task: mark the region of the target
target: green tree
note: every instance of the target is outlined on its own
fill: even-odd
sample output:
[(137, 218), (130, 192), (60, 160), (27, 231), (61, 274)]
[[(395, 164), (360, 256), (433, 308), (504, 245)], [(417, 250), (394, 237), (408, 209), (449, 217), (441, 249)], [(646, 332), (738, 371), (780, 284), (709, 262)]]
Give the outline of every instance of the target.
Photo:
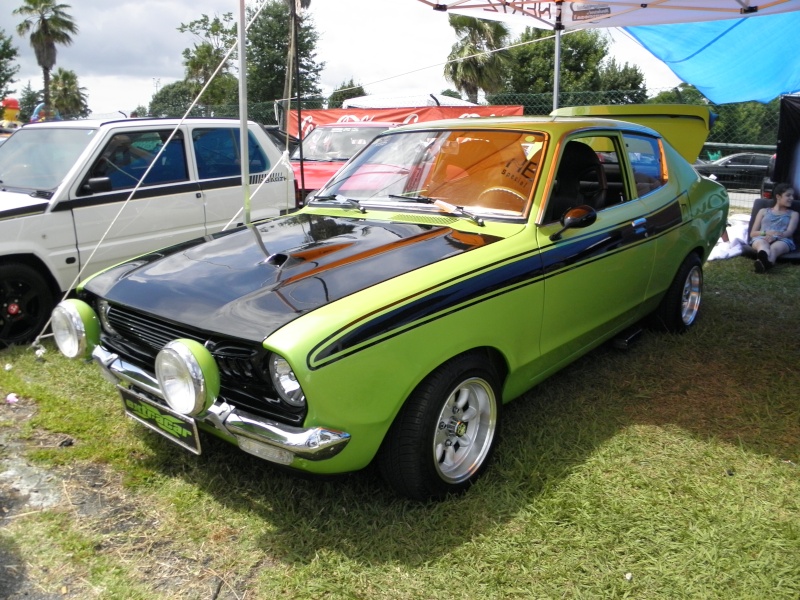
[[(516, 45), (510, 49), (512, 59), (505, 73), (507, 92), (536, 94), (553, 92), (553, 80), (555, 64), (555, 41), (551, 31), (528, 27), (513, 44), (524, 44)], [(598, 30), (581, 30), (561, 37), (560, 91), (572, 92), (587, 91), (600, 89), (600, 66), (608, 51), (608, 41)]]
[(692, 84), (682, 83), (677, 86), (669, 90), (663, 91), (659, 93), (650, 100), (649, 103), (658, 103), (665, 104), (672, 103), (679, 104), (706, 105), (711, 104)]
[(441, 95), (459, 99), (462, 99), (461, 94), (458, 92), (454, 90), (450, 89), (446, 89), (441, 92)]
[[(195, 98), (196, 84), (183, 80), (165, 85), (156, 92), (151, 99), (149, 110), (149, 114), (155, 117), (182, 117)], [(192, 112), (192, 116), (201, 116), (202, 112), (199, 109)]]
[(0, 28), (0, 99), (4, 98), (16, 91), (9, 87), (15, 81), (13, 78), (19, 70), (19, 65), (16, 65), (14, 61), (18, 56), (18, 50), (12, 43), (12, 37), (6, 34), (4, 30)]
[(58, 4), (53, 0), (23, 0), (23, 5), (13, 11), (14, 15), (24, 17), (23, 21), (17, 25), (17, 33), (23, 37), (30, 34), (30, 43), (34, 50), (38, 65), (42, 68), (43, 78), (43, 100), (46, 105), (50, 107), (50, 73), (56, 63), (57, 55), (57, 45), (70, 45), (73, 41), (71, 36), (77, 34), (78, 28), (71, 16), (66, 12), (70, 5), (64, 4)]
[(450, 82), (472, 102), (477, 103), (479, 90), (489, 93), (499, 91), (504, 86), (503, 73), (509, 62), (509, 56), (506, 50), (498, 50), (505, 46), (509, 33), (508, 28), (502, 23), (496, 21), (482, 20), (461, 15), (449, 14), (449, 22), (459, 39), (450, 52), (444, 71), (445, 78)]
[(615, 103), (640, 104), (647, 102), (647, 92), (644, 80), (644, 74), (635, 66), (631, 66), (627, 63), (620, 65), (613, 59), (599, 66), (599, 91), (614, 91), (617, 97)]
[[(273, 0), (267, 4), (248, 30), (248, 53), (247, 57), (248, 83), (248, 100), (253, 103), (270, 102), (282, 98), (287, 67), (286, 60), (290, 27), (289, 10), (284, 0)], [(304, 97), (317, 95), (321, 92), (319, 84), (321, 73), (325, 63), (316, 61), (316, 45), (319, 37), (309, 16), (299, 15), (298, 42), (299, 67), (301, 82), (300, 88)]]
[(206, 15), (187, 24), (182, 24), (177, 30), (182, 33), (190, 33), (198, 39), (194, 46), (183, 50), (184, 65), (186, 69), (186, 81), (196, 83), (196, 96), (207, 83), (209, 85), (200, 101), (207, 105), (238, 104), (238, 80), (231, 72), (231, 66), (237, 55), (235, 50), (226, 60), (227, 51), (236, 43), (238, 26), (233, 19), (232, 13), (224, 13), (221, 18), (216, 15), (212, 20)]
[(347, 82), (342, 82), (339, 87), (335, 90), (328, 99), (328, 108), (341, 108), (345, 100), (366, 95), (366, 92), (361, 84), (356, 84), (352, 78)]
[(27, 84), (22, 90), (19, 100), (20, 107), (19, 120), (24, 123), (29, 121), (36, 107), (42, 100), (42, 95), (41, 91), (35, 90), (32, 89), (30, 81)]
[[(307, 9), (310, 5), (311, 0), (285, 0), (286, 5), (290, 16), (290, 23), (286, 63), (287, 67), (285, 71), (284, 84), (284, 90), (281, 99), (289, 99), (292, 95), (292, 84), (295, 74), (294, 64), (295, 58), (296, 30), (299, 30), (299, 19), (302, 14), (302, 10)], [(288, 102), (284, 102), (284, 108), (288, 106)], [(284, 122), (284, 128), (286, 128), (286, 123)]]
[(87, 101), (86, 88), (80, 87), (77, 75), (74, 71), (58, 68), (53, 75), (51, 83), (51, 97), (53, 110), (58, 112), (62, 118), (68, 119), (83, 118), (89, 116), (90, 112)]

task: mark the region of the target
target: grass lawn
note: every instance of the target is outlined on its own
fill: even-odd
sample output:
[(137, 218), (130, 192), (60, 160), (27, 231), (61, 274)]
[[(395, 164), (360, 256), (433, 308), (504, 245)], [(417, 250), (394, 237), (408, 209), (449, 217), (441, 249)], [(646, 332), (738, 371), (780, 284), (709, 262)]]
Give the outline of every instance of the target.
[[(65, 361), (51, 344), (42, 362), (28, 348), (0, 351), (0, 468), (28, 464), (51, 489), (51, 505), (21, 508), (19, 497), (0, 494), (0, 598), (227, 598), (425, 599), (678, 598), (798, 599), (800, 588), (800, 265), (780, 265), (767, 275), (755, 275), (750, 259), (738, 258), (707, 263), (703, 311), (696, 327), (684, 337), (647, 332), (626, 352), (602, 346), (505, 408), (498, 451), (488, 474), (466, 494), (440, 503), (418, 504), (394, 497), (371, 470), (331, 480), (299, 478), (211, 439), (200, 457), (192, 456), (122, 416), (120, 401), (93, 365)], [(2, 401), (11, 391), (22, 399), (14, 405)]]

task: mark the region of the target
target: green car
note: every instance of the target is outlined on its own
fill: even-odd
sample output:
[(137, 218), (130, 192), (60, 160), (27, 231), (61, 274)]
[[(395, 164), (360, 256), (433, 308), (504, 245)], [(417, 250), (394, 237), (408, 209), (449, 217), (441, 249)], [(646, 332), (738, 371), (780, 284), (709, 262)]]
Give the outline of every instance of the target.
[(384, 478), (399, 494), (418, 499), (438, 498), (467, 489), (487, 467), (496, 444), (504, 405), (605, 341), (629, 334), (646, 321), (677, 333), (693, 326), (701, 306), (704, 262), (727, 223), (728, 197), (723, 187), (698, 175), (691, 165), (708, 132), (708, 111), (700, 107), (607, 107), (606, 114), (624, 110), (626, 121), (596, 116), (598, 109), (570, 109), (557, 116), (470, 119), (422, 123), (386, 131), (346, 164), (301, 211), (148, 254), (103, 271), (81, 284), (78, 299), (65, 300), (54, 310), (52, 326), (60, 350), (69, 357), (91, 356), (118, 387), (126, 414), (192, 452), (200, 454), (206, 431), (268, 461), (316, 474), (350, 473), (376, 461)]

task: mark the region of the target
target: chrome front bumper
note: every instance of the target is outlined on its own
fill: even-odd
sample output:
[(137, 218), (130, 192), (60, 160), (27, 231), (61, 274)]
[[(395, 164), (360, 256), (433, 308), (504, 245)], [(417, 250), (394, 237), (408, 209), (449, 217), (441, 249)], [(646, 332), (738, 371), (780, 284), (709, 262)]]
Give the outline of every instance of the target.
[[(206, 412), (195, 418), (198, 422), (206, 424), (235, 439), (241, 449), (264, 459), (283, 464), (290, 464), (295, 457), (313, 461), (328, 459), (340, 453), (351, 439), (348, 433), (319, 427), (303, 428), (290, 426), (246, 412), (218, 399)], [(164, 400), (158, 381), (155, 376), (97, 345), (91, 356), (101, 367), (105, 377), (117, 385), (121, 382)]]

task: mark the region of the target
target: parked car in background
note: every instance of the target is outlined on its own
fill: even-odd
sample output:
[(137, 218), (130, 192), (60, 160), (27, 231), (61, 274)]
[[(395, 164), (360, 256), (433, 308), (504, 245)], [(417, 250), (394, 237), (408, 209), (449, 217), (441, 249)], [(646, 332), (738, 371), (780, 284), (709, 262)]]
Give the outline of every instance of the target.
[(354, 123), (341, 123), (321, 125), (312, 130), (302, 141), (302, 174), (300, 162), (301, 156), (299, 147), (295, 149), (291, 156), (291, 160), (296, 182), (299, 187), (301, 198), (305, 199), (309, 194), (318, 190), (341, 168), (343, 164), (373, 140), (378, 134), (397, 125), (396, 123), (367, 121)]
[[(74, 358), (90, 355), (119, 387), (125, 413), (187, 450), (200, 454), (204, 429), (265, 460), (306, 472), (326, 474), (356, 471), (375, 461), (387, 482), (400, 494), (423, 500), (467, 489), (484, 471), (498, 442), (504, 405), (608, 339), (629, 340), (644, 319), (670, 331), (683, 332), (694, 325), (703, 299), (703, 264), (725, 227), (729, 199), (723, 186), (703, 177), (655, 130), (629, 122), (590, 117), (513, 117), (426, 122), (384, 131), (359, 153), (298, 212), (182, 244), (112, 267), (81, 284), (78, 298), (62, 302), (53, 313), (53, 330), (61, 352)], [(660, 110), (679, 119), (681, 107), (651, 105), (645, 118)], [(699, 145), (708, 133), (700, 126)]]
[[(104, 120), (54, 121), (22, 126), (0, 148), (0, 346), (31, 341), (45, 326), (57, 297), (74, 287), (80, 272), (90, 273), (140, 254), (222, 230), (233, 219), (232, 226), (245, 220), (238, 214), (243, 204), (239, 143), (239, 121), (224, 119), (186, 119), (181, 125), (177, 119)], [(292, 170), (258, 124), (249, 124), (249, 164), (253, 218), (272, 216), (296, 208)], [(143, 178), (143, 183), (127, 205), (126, 201)]]
[(701, 174), (717, 181), (728, 189), (759, 189), (766, 174), (770, 158), (770, 154), (752, 153), (737, 153), (703, 164), (695, 164), (696, 170)]
[(773, 154), (769, 160), (766, 174), (761, 183), (761, 197), (771, 199), (773, 190), (775, 183), (773, 179), (775, 171), (776, 154)]
[(275, 144), (278, 149), (282, 151), (287, 150), (291, 156), (299, 144), (299, 139), (296, 137), (283, 130), (277, 125), (262, 125), (262, 127), (267, 134)]

